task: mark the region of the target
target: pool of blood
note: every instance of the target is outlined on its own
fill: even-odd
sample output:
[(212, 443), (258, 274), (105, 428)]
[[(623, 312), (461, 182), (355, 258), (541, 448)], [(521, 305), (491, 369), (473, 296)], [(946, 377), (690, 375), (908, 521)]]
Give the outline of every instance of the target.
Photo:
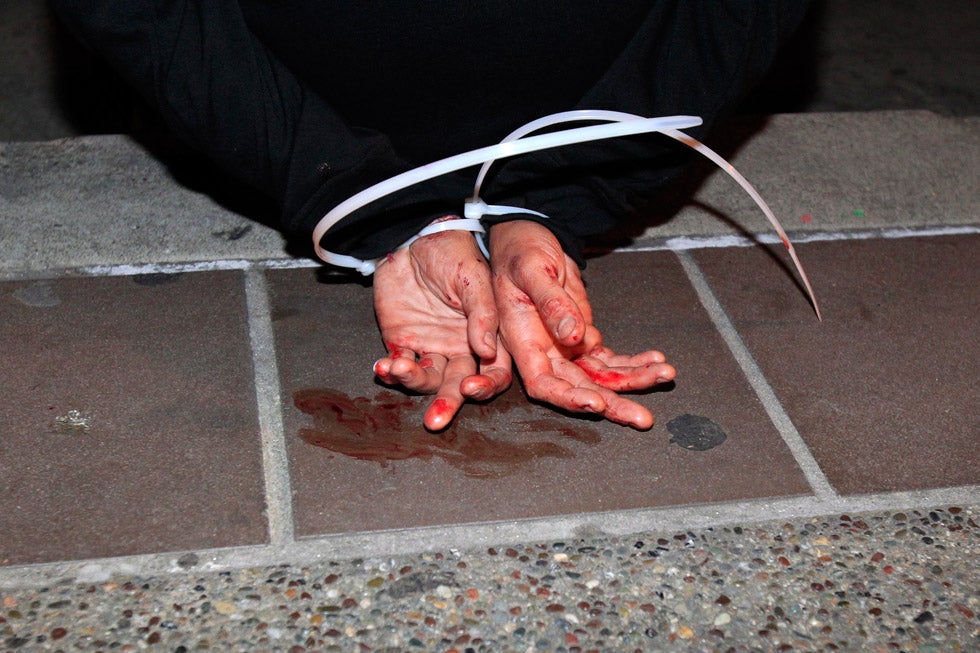
[(312, 426), (300, 429), (299, 437), (307, 443), (351, 458), (375, 462), (386, 468), (394, 461), (413, 459), (427, 460), (440, 459), (473, 478), (498, 478), (514, 473), (538, 457), (567, 458), (575, 456), (569, 440), (594, 445), (601, 440), (598, 430), (588, 422), (569, 418), (538, 416), (521, 392), (513, 390), (487, 404), (467, 404), (448, 428), (440, 433), (427, 432), (422, 425), (422, 416), (427, 400), (420, 400), (384, 390), (372, 397), (352, 397), (333, 389), (302, 389), (293, 394), (294, 406), (314, 419)]

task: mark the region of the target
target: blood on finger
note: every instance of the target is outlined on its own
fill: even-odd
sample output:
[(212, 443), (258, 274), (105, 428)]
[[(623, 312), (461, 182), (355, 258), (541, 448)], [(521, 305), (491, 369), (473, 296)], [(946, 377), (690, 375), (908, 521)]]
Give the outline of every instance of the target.
[(629, 382), (629, 378), (626, 374), (609, 369), (599, 369), (594, 366), (588, 361), (581, 358), (577, 358), (572, 361), (587, 374), (593, 382), (604, 387), (620, 387)]
[(426, 417), (425, 421), (427, 428), (434, 430), (440, 430), (448, 426), (451, 422), (457, 411), (457, 407), (453, 405), (450, 401), (443, 397), (439, 397), (435, 399), (426, 412)]
[(451, 416), (455, 411), (455, 409), (448, 399), (441, 397), (434, 399), (430, 409), (432, 411), (437, 415), (443, 416), (447, 415)]

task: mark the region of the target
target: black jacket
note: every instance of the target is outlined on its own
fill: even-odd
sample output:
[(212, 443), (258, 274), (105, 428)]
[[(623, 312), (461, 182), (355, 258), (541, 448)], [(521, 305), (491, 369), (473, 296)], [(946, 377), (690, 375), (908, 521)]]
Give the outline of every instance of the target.
[[(400, 172), (443, 157), (496, 142), (519, 125), (546, 114), (578, 108), (612, 109), (647, 116), (690, 114), (703, 116), (706, 126), (689, 132), (697, 138), (765, 72), (784, 38), (797, 26), (806, 8), (804, 0), (668, 0), (600, 2), (593, 0), (500, 0), (478, 3), (443, 0), (345, 2), (304, 0), (52, 0), (53, 7), (79, 38), (107, 59), (158, 110), (174, 132), (225, 170), (278, 200), (286, 232), (307, 234), (327, 211), (357, 191)], [(490, 203), (526, 206), (551, 216), (547, 223), (571, 255), (578, 257), (584, 238), (607, 230), (667, 180), (675, 170), (674, 148), (663, 136), (643, 136), (567, 147), (498, 162), (482, 196)], [(460, 212), (476, 172), (462, 171), (416, 186), (356, 212), (326, 235), (328, 249), (365, 258), (379, 257), (411, 236), (436, 215)]]

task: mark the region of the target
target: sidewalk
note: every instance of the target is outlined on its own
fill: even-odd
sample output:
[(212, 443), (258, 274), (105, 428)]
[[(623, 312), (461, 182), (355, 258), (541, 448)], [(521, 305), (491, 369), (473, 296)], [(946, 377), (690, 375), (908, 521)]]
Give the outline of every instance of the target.
[(321, 269), (270, 229), (217, 202), (167, 154), (119, 135), (0, 145), (0, 302), (3, 410), (0, 414), (0, 641), (9, 648), (94, 650), (159, 643), (173, 650), (241, 648), (335, 650), (590, 650), (872, 648), (975, 650), (979, 643), (980, 392), (977, 317), (980, 312), (980, 121), (919, 112), (777, 115), (763, 124), (734, 124), (733, 163), (758, 188), (788, 229), (817, 293), (825, 319), (819, 323), (760, 214), (728, 177), (712, 172), (690, 202), (621, 249), (592, 259), (585, 274), (600, 329), (614, 350), (662, 349), (679, 370), (676, 384), (637, 396), (658, 418), (652, 430), (640, 433), (530, 405), (518, 385), (488, 406), (467, 406), (447, 434), (432, 437), (419, 427), (425, 399), (386, 390), (372, 381), (371, 364), (381, 354), (367, 288)]

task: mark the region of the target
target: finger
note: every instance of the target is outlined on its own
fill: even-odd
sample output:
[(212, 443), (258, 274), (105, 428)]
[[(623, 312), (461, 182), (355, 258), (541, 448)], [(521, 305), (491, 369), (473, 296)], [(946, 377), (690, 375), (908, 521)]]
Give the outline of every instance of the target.
[[(600, 397), (603, 409), (594, 411), (610, 421), (643, 430), (649, 429), (653, 424), (653, 414), (647, 409), (638, 403), (619, 396), (616, 392), (593, 384), (584, 372), (577, 365), (565, 360), (555, 362), (556, 375), (570, 383), (578, 386), (575, 390), (593, 392)], [(566, 397), (582, 396), (566, 392)]]
[(423, 419), (424, 426), (431, 431), (438, 431), (446, 429), (464, 402), (464, 398), (460, 390), (462, 380), (475, 372), (476, 363), (470, 355), (454, 357), (448, 361), (436, 397), (427, 409)]
[(530, 397), (571, 412), (603, 414), (607, 410), (606, 400), (600, 392), (594, 389), (574, 385), (565, 379), (553, 374), (547, 374), (529, 380), (525, 379), (525, 388)]
[(566, 272), (564, 280), (564, 287), (568, 295), (576, 300), (576, 305), (588, 325), (593, 324), (593, 317), (590, 304), (587, 299), (588, 294), (586, 290), (584, 281), (580, 270), (574, 260), (566, 254), (564, 254)]
[[(590, 351), (597, 348), (602, 350), (602, 335), (596, 327), (590, 323), (586, 328), (585, 336), (577, 349), (584, 351)], [(586, 301), (585, 310), (582, 315), (586, 315), (586, 319), (590, 320), (587, 314), (591, 309)]]
[(548, 331), (558, 343), (567, 346), (573, 346), (581, 342), (585, 336), (587, 323), (578, 306), (562, 285), (552, 265), (543, 266), (527, 266), (516, 271), (513, 283), (532, 301)]
[(386, 377), (382, 377), (388, 384), (400, 385), (410, 390), (426, 394), (436, 392), (441, 383), (446, 365), (446, 357), (433, 353), (423, 355), (418, 362), (403, 357), (392, 360)]
[(653, 415), (647, 408), (636, 402), (623, 397), (612, 390), (593, 383), (588, 374), (578, 365), (563, 360), (560, 365), (556, 365), (556, 373), (572, 382), (585, 387), (594, 389), (602, 398), (605, 404), (602, 416), (610, 421), (643, 430), (651, 428), (654, 422)]
[(395, 359), (388, 357), (377, 360), (372, 368), (375, 374), (384, 384), (395, 385), (398, 383), (391, 375), (391, 366)]
[(473, 267), (469, 272), (465, 272), (460, 280), (459, 294), (462, 308), (467, 322), (467, 338), (472, 351), (482, 359), (493, 359), (497, 352), (497, 333), (499, 321), (490, 279), (489, 267), (481, 260), (478, 267)]
[(480, 362), (479, 373), (465, 378), (460, 385), (461, 392), (465, 397), (477, 401), (486, 401), (499, 394), (503, 393), (510, 385), (512, 381), (512, 363), (510, 355), (502, 345), (498, 345), (497, 351), (498, 355), (492, 360), (485, 360)]
[(418, 357), (414, 350), (398, 345), (393, 342), (385, 342), (388, 352), (387, 358), (382, 359), (376, 363), (376, 368), (381, 367), (388, 376), (392, 376), (392, 368), (397, 366), (399, 373), (403, 374), (406, 369), (406, 362), (414, 363)]
[(591, 381), (597, 385), (617, 392), (643, 390), (659, 383), (663, 383), (672, 380), (676, 375), (676, 370), (669, 363), (651, 363), (647, 365), (614, 367), (597, 358), (589, 356), (583, 356), (572, 360), (576, 365), (587, 374)]
[(460, 390), (464, 397), (476, 401), (486, 401), (504, 392), (510, 386), (512, 379), (511, 371), (500, 368), (489, 368), (478, 374), (467, 377), (461, 383)]
[(619, 355), (607, 347), (599, 346), (589, 351), (588, 355), (603, 361), (607, 366), (614, 367), (642, 366), (646, 365), (666, 362), (666, 357), (662, 352), (654, 350), (647, 351), (634, 355)]
[(577, 385), (582, 389), (591, 389), (601, 397), (604, 403), (604, 408), (601, 412), (602, 416), (610, 421), (643, 430), (649, 429), (653, 424), (653, 416), (651, 412), (639, 403), (622, 397), (614, 391), (592, 383), (587, 374), (578, 366), (568, 361), (562, 360), (556, 366), (556, 374)]
[(636, 402), (625, 398), (610, 390), (599, 389), (603, 395), (606, 402), (606, 408), (602, 416), (611, 421), (641, 430), (648, 430), (654, 425), (654, 416), (647, 408)]

